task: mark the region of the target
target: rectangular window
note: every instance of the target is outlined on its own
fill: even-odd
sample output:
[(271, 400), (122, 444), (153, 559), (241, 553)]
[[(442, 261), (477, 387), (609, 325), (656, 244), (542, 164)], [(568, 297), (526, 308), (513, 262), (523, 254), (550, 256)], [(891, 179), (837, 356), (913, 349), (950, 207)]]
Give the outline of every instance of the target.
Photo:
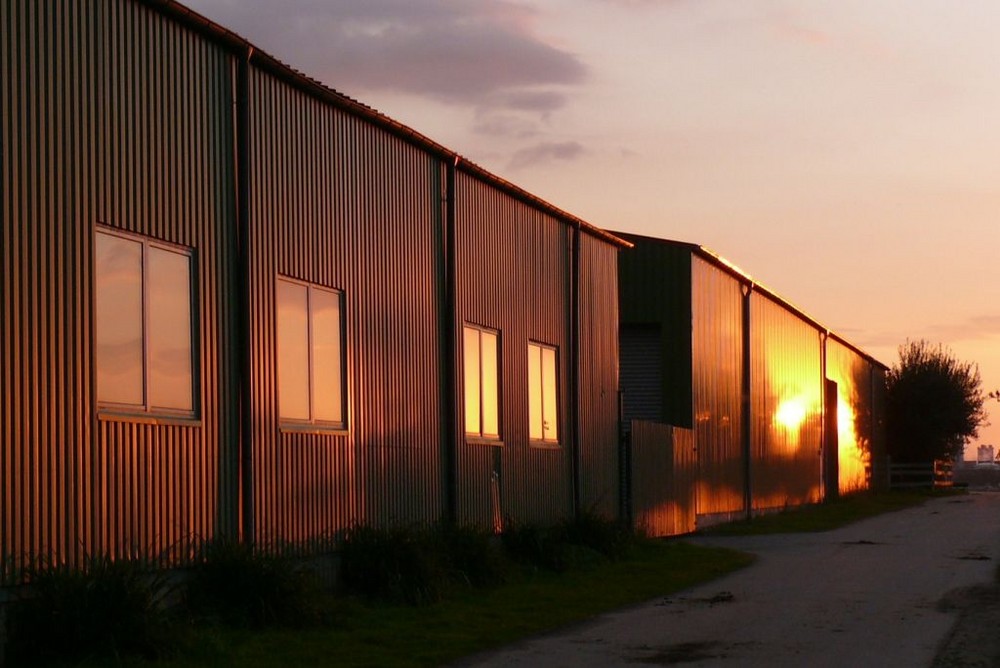
[(193, 415), (195, 410), (192, 290), (192, 252), (144, 238), (99, 230), (95, 239), (95, 309), (97, 400), (101, 406), (121, 409), (131, 412)]
[(531, 440), (553, 443), (558, 443), (558, 406), (557, 357), (555, 347), (529, 342), (528, 347), (528, 387), (529, 409), (529, 436)]
[(466, 325), (463, 332), (465, 407), (465, 434), (490, 439), (499, 439), (499, 405), (498, 382), (499, 356), (498, 332)]
[(343, 346), (342, 293), (315, 285), (279, 278), (276, 282), (278, 387), (279, 414), (282, 421), (307, 423), (339, 428), (345, 427), (345, 407)]

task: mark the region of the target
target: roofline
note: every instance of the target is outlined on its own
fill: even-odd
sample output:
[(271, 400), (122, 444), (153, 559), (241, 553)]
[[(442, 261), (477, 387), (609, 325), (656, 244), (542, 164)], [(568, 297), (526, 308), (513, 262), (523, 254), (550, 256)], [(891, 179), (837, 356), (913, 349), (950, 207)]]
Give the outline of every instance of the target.
[(766, 285), (756, 280), (748, 273), (709, 248), (698, 244), (623, 232), (613, 232), (627, 240), (633, 239), (685, 248), (695, 255), (732, 276), (742, 283), (750, 286), (754, 291), (759, 292), (786, 308), (815, 329), (855, 352), (870, 362), (888, 371), (889, 367), (842, 336), (831, 330), (816, 319)]
[(236, 54), (249, 54), (249, 62), (322, 101), (365, 120), (399, 138), (420, 148), (453, 165), (459, 170), (490, 184), (519, 200), (576, 227), (596, 238), (620, 248), (632, 247), (629, 242), (550, 203), (476, 164), (419, 132), (352, 98), (298, 71), (257, 47), (243, 37), (175, 0), (137, 0), (143, 4), (222, 45)]

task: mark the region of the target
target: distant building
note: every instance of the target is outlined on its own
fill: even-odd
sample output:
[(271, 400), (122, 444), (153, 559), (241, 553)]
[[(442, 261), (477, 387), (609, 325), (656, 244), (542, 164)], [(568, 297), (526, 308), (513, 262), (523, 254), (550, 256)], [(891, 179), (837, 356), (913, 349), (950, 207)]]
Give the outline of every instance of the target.
[(976, 465), (991, 465), (995, 463), (995, 449), (993, 445), (984, 444), (977, 447)]
[[(690, 431), (697, 482), (692, 502), (662, 498), (657, 506), (682, 505), (688, 510), (687, 527), (773, 511), (871, 487), (884, 478), (871, 468), (883, 460), (882, 410), (885, 366), (716, 254), (699, 245), (616, 232), (635, 246), (622, 252), (619, 259), (620, 343), (620, 379), (623, 421), (663, 424)], [(630, 458), (634, 469), (647, 468), (645, 433), (632, 431)], [(663, 449), (649, 448), (651, 458)]]

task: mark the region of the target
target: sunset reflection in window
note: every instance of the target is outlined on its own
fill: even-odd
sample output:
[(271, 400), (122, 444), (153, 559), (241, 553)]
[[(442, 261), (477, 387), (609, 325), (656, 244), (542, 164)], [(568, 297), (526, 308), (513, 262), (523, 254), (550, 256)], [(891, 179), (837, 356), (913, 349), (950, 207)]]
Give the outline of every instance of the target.
[(95, 241), (95, 347), (98, 402), (107, 407), (117, 406), (129, 411), (152, 412), (159, 411), (189, 413), (194, 412), (193, 373), (193, 332), (191, 290), (191, 253), (142, 238), (98, 230)]
[(492, 439), (499, 439), (499, 405), (498, 382), (499, 348), (498, 332), (470, 326), (465, 326), (463, 330), (464, 371), (465, 391), (465, 430), (467, 434)]
[(529, 437), (533, 440), (558, 443), (558, 410), (557, 395), (556, 350), (552, 347), (529, 342), (528, 350)]
[(287, 279), (278, 279), (276, 283), (278, 390), (279, 414), (282, 420), (329, 425), (339, 427), (344, 425), (344, 388), (342, 333), (342, 294), (336, 291)]

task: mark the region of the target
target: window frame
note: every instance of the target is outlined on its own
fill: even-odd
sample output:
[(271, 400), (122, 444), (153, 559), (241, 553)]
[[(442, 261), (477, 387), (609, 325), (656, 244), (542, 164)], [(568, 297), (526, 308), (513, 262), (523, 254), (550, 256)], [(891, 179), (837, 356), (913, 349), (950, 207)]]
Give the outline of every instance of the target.
[[(343, 290), (304, 280), (283, 274), (278, 274), (274, 282), (274, 308), (275, 394), (277, 422), (281, 431), (336, 433), (348, 433), (347, 358), (346, 331), (346, 296)], [(306, 344), (308, 379), (308, 418), (285, 417), (281, 413), (281, 404), (280, 331), (280, 325), (277, 317), (278, 305), (278, 292), (280, 282), (306, 288), (306, 308), (307, 340)], [(312, 295), (315, 290), (336, 297), (338, 301), (338, 324), (337, 333), (339, 348), (339, 365), (340, 421), (316, 418), (314, 365)]]
[[(527, 366), (527, 399), (528, 433), (530, 445), (534, 447), (549, 448), (561, 448), (561, 411), (560, 365), (559, 350), (558, 346), (531, 339), (529, 339), (527, 349), (528, 353)], [(546, 350), (553, 352), (552, 372), (554, 376), (553, 385), (555, 392), (554, 410), (555, 438), (545, 438), (545, 404), (546, 395), (544, 391), (546, 384), (545, 355)], [(540, 405), (542, 424), (542, 438), (532, 436), (532, 395), (535, 390), (540, 392)], [(539, 349), (539, 377), (540, 387), (535, 388), (531, 382), (531, 376), (530, 372), (533, 349)]]
[[(93, 319), (91, 327), (92, 337), (93, 393), (98, 419), (156, 423), (164, 421), (186, 424), (200, 424), (201, 411), (200, 354), (199, 339), (200, 323), (197, 286), (199, 278), (197, 268), (197, 254), (195, 248), (132, 232), (104, 224), (97, 224), (93, 238), (91, 255), (93, 259), (91, 305)], [(98, 283), (97, 250), (98, 238), (100, 234), (141, 244), (141, 349), (142, 402), (138, 404), (101, 400), (98, 379), (97, 333), (99, 326), (97, 313)], [(188, 290), (190, 365), (190, 410), (152, 405), (150, 397), (150, 313), (149, 258), (151, 249), (156, 249), (185, 257), (188, 263)]]
[[(462, 401), (463, 429), (466, 442), (490, 445), (503, 445), (502, 408), (502, 375), (503, 344), (500, 330), (470, 322), (463, 322), (462, 333), (462, 374), (463, 386)], [(485, 433), (483, 428), (484, 418), (484, 410), (482, 338), (483, 334), (492, 335), (496, 342), (496, 358), (495, 362), (496, 374), (494, 391), (496, 396), (496, 434)], [(479, 421), (480, 427), (478, 431), (469, 431), (468, 422), (466, 418), (468, 411), (468, 395), (465, 386), (467, 352), (465, 344), (465, 333), (467, 329), (478, 332), (479, 386)]]

